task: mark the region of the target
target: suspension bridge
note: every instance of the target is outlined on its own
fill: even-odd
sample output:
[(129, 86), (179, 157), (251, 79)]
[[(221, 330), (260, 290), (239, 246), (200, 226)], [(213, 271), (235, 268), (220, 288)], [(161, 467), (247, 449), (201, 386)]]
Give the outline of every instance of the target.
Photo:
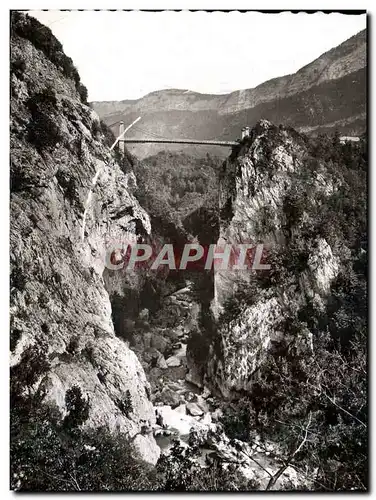
[[(131, 125), (124, 129), (124, 122), (120, 121), (110, 124), (109, 127), (111, 128), (118, 124), (118, 137), (116, 143), (119, 143), (121, 149), (124, 150), (124, 144), (142, 144), (146, 143), (163, 144), (201, 145), (212, 146), (233, 147), (240, 143), (236, 141), (221, 141), (213, 139), (209, 140), (187, 139), (174, 139), (165, 137), (146, 130), (134, 125), (140, 120), (139, 116)], [(125, 138), (125, 133), (131, 128), (148, 137), (138, 138)]]

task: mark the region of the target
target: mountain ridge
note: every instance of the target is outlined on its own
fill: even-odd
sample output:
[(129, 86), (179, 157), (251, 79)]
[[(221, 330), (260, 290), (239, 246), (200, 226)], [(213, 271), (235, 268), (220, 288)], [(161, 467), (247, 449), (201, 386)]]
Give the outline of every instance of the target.
[[(355, 49), (362, 49), (366, 41), (366, 28), (332, 49), (331, 49), (307, 64), (294, 73), (279, 76), (265, 81), (254, 87), (236, 90), (228, 93), (203, 93), (187, 89), (162, 89), (153, 91), (137, 99), (126, 99), (118, 101), (93, 101), (92, 106), (100, 108), (101, 105), (106, 105), (114, 103), (121, 105), (136, 105), (153, 97), (163, 94), (167, 95), (171, 98), (174, 94), (179, 96), (184, 95), (195, 96), (199, 99), (204, 100), (212, 100), (225, 101), (219, 103), (222, 107), (227, 100), (235, 97), (235, 96), (253, 92), (274, 83), (284, 80), (289, 80), (295, 76), (301, 74), (313, 65), (316, 65), (326, 57), (331, 61), (333, 56), (342, 50), (348, 55), (346, 51), (352, 48), (355, 43)], [(365, 51), (361, 59), (358, 64), (358, 67), (364, 67), (366, 54)], [(337, 79), (344, 75), (342, 75), (330, 79)], [(325, 81), (325, 79), (319, 78), (320, 82)], [(312, 82), (313, 85), (319, 82)], [(358, 54), (359, 50), (354, 51)], [(142, 109), (142, 106), (138, 108), (136, 109)], [(293, 92), (288, 92), (287, 95)]]
[[(235, 91), (228, 94), (203, 94), (193, 91), (170, 89), (152, 92), (137, 100), (93, 102), (91, 104), (100, 117), (117, 132), (116, 124), (120, 119), (130, 123), (137, 115), (143, 116), (139, 126), (154, 134), (158, 134), (170, 138), (175, 137), (205, 139), (213, 138), (234, 140), (239, 137), (242, 126), (247, 125), (251, 126), (259, 120), (264, 118), (276, 123), (285, 123), (298, 129), (315, 135), (323, 131), (338, 129), (343, 135), (358, 135), (365, 132), (366, 74), (366, 30), (363, 30), (336, 47), (331, 49), (293, 74), (275, 78), (262, 83), (254, 88)], [(131, 152), (140, 157), (156, 154), (161, 146), (149, 145), (130, 147)], [(146, 134), (136, 129), (130, 132), (129, 137), (140, 138)], [(210, 153), (222, 155), (226, 152), (212, 149)], [(174, 113), (181, 114), (178, 122)], [(190, 149), (191, 155), (196, 153)]]

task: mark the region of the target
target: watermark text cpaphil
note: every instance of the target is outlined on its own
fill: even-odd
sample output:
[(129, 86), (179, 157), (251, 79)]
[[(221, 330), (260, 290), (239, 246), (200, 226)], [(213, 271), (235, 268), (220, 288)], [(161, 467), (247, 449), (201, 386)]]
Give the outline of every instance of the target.
[(262, 271), (269, 270), (271, 265), (267, 263), (266, 249), (262, 243), (254, 244), (218, 244), (202, 245), (198, 243), (189, 243), (179, 246), (169, 243), (162, 245), (153, 245), (144, 243), (118, 244), (110, 245), (106, 252), (105, 265), (109, 270), (126, 270), (133, 271), (137, 269), (144, 268), (157, 271), (162, 269), (177, 270), (222, 270), (239, 271), (254, 270)]

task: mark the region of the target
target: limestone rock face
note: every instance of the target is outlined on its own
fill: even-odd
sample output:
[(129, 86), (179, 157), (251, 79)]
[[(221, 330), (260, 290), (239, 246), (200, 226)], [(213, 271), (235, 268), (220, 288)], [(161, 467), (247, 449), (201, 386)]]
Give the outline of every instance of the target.
[[(224, 165), (220, 194), (220, 232), (217, 244), (253, 244), (262, 243), (264, 247), (261, 262), (271, 266), (271, 270), (214, 270), (214, 297), (211, 308), (216, 321), (216, 334), (211, 340), (207, 355), (206, 372), (203, 382), (215, 387), (226, 397), (230, 397), (232, 392), (250, 389), (258, 369), (262, 364), (268, 351), (288, 345), (300, 350), (312, 350), (312, 336), (308, 329), (297, 321), (298, 312), (310, 301), (318, 308), (323, 308), (331, 283), (339, 271), (341, 259), (345, 258), (346, 246), (331, 248), (323, 235), (313, 229), (318, 208), (340, 186), (340, 179), (335, 178), (325, 164), (318, 163), (312, 168), (309, 146), (306, 138), (293, 130), (275, 126), (265, 120), (261, 120)], [(297, 325), (298, 333), (292, 336), (286, 325), (293, 322)], [(190, 362), (191, 373), (195, 372), (194, 363)]]
[[(86, 425), (94, 427), (102, 425), (129, 434), (143, 459), (153, 463), (158, 459), (159, 450), (152, 435), (139, 435), (142, 425), (155, 423), (155, 415), (148, 397), (149, 385), (139, 360), (124, 341), (115, 336), (108, 291), (105, 287), (103, 277), (107, 249), (113, 244), (140, 239), (151, 230), (148, 216), (127, 188), (129, 179), (110, 152), (96, 115), (80, 98), (73, 80), (65, 75), (62, 68), (35, 46), (35, 41), (18, 35), (14, 29), (11, 41), (11, 197), (10, 201), (11, 219), (10, 249), (11, 293), (12, 364), (19, 363), (23, 352), (31, 345), (44, 346), (51, 366), (40, 381), (49, 399), (57, 403), (63, 414), (65, 393), (72, 385), (79, 385), (84, 396), (90, 400), (90, 414)], [(113, 279), (125, 282), (137, 289), (141, 277), (113, 271)], [(118, 407), (128, 390), (131, 396), (133, 411), (127, 418)], [(27, 17), (20, 15), (17, 23), (28, 23)]]

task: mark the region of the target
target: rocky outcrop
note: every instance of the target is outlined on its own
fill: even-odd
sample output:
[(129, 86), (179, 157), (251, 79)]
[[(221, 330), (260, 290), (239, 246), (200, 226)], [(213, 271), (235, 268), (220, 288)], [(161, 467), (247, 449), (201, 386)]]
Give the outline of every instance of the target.
[(251, 388), (259, 367), (263, 364), (268, 352), (274, 349), (294, 349), (298, 352), (313, 352), (312, 335), (308, 328), (298, 320), (298, 314), (309, 302), (318, 308), (324, 307), (331, 283), (338, 273), (341, 259), (346, 255), (346, 246), (332, 248), (315, 226), (320, 205), (337, 189), (341, 182), (322, 161), (313, 162), (307, 139), (293, 130), (275, 126), (264, 119), (255, 126), (249, 138), (244, 140), (225, 165), (221, 183), (220, 204), (221, 217), (218, 244), (264, 243), (263, 263), (271, 266), (270, 270), (260, 271), (250, 270), (215, 270), (214, 275), (214, 298), (211, 306), (216, 322), (216, 333), (212, 337), (204, 366), (206, 370), (203, 380), (205, 384), (216, 388), (223, 396), (228, 397), (239, 391), (246, 391)]
[[(115, 335), (108, 292), (103, 279), (106, 251), (113, 242), (135, 241), (150, 233), (150, 219), (127, 188), (128, 178), (111, 153), (95, 112), (81, 99), (72, 76), (71, 61), (55, 48), (58, 43), (49, 30), (27, 16), (16, 14), (12, 17), (11, 60), (11, 232), (10, 236), (11, 290), (12, 365), (19, 363), (23, 353), (31, 346), (42, 346), (50, 366), (39, 382), (46, 394), (46, 398), (55, 402), (64, 414), (66, 390), (77, 384), (90, 403), (90, 415), (85, 425), (93, 427), (104, 425), (129, 435), (142, 458), (154, 464), (158, 459), (159, 449), (152, 435), (144, 430), (155, 423), (155, 414), (149, 398), (149, 385), (140, 362), (125, 342)], [(112, 278), (136, 290), (142, 278), (113, 272)], [(130, 395), (133, 411), (125, 413), (122, 401)], [(107, 277), (107, 285), (116, 289), (117, 284)]]

